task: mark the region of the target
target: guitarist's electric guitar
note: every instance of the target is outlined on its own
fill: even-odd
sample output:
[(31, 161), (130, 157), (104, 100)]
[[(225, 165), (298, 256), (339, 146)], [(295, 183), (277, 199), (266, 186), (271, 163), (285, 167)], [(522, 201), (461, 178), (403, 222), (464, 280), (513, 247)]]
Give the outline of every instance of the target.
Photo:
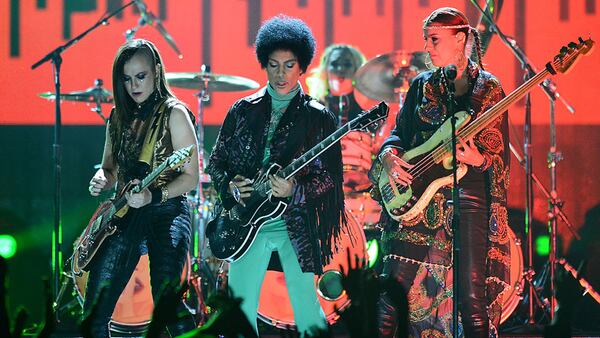
[(90, 221), (76, 242), (71, 261), (72, 272), (79, 276), (84, 271), (88, 271), (88, 266), (94, 256), (103, 243), (106, 238), (115, 233), (118, 228), (117, 221), (125, 215), (129, 208), (124, 194), (129, 191), (135, 193), (139, 193), (157, 179), (160, 174), (168, 168), (176, 168), (184, 164), (189, 158), (194, 145), (191, 145), (174, 152), (161, 164), (149, 174), (137, 185), (130, 190), (128, 186), (124, 187), (115, 199), (106, 201), (100, 204)]
[[(451, 119), (447, 119), (426, 142), (419, 146), (405, 152), (400, 157), (405, 161), (415, 166), (407, 170), (413, 177), (412, 183), (408, 186), (399, 185), (392, 181), (382, 168), (377, 185), (385, 208), (391, 217), (397, 221), (413, 219), (423, 211), (439, 188), (453, 184), (452, 166)], [(590, 39), (584, 40), (580, 38), (578, 43), (570, 43), (567, 47), (563, 47), (558, 55), (550, 62), (546, 66), (544, 70), (538, 73), (469, 124), (470, 116), (467, 112), (463, 111), (455, 113), (457, 136), (463, 139), (467, 139), (475, 135), (498, 118), (507, 108), (520, 99), (535, 86), (543, 82), (545, 78), (558, 72), (566, 73), (574, 63), (580, 55), (589, 54), (595, 42)], [(458, 179), (462, 178), (467, 173), (467, 165), (460, 164), (457, 171)]]
[(217, 258), (231, 262), (236, 260), (243, 256), (253, 242), (261, 226), (267, 221), (281, 216), (287, 207), (287, 203), (283, 200), (272, 196), (269, 178), (272, 174), (288, 179), (351, 131), (362, 130), (375, 123), (387, 117), (389, 107), (382, 101), (379, 105), (366, 112), (361, 113), (354, 119), (334, 132), (290, 164), (284, 168), (275, 163), (266, 170), (260, 170), (253, 182), (253, 193), (244, 201), (246, 205), (237, 204), (229, 210), (223, 210), (214, 217), (207, 225), (206, 233), (212, 253)]

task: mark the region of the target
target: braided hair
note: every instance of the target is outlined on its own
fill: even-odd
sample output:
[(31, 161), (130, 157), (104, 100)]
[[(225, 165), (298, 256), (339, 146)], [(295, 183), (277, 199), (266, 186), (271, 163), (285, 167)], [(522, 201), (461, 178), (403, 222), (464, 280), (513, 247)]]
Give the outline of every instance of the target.
[(468, 19), (465, 14), (455, 8), (449, 7), (443, 7), (435, 10), (424, 20), (423, 29), (427, 28), (433, 24), (440, 24), (446, 26), (457, 26), (457, 28), (447, 27), (452, 30), (455, 34), (459, 32), (464, 33), (466, 37), (465, 42), (465, 52), (471, 49), (469, 42), (470, 33), (472, 34), (478, 58), (478, 63), (482, 70), (484, 69), (482, 59), (481, 39), (478, 32), (475, 28), (470, 26)]

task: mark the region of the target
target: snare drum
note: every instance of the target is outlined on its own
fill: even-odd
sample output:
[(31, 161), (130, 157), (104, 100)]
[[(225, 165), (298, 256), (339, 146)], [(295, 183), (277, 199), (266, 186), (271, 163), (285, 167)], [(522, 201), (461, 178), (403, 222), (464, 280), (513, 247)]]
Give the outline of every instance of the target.
[[(342, 309), (348, 306), (350, 301), (341, 287), (341, 281), (340, 264), (347, 272), (348, 268), (347, 248), (352, 258), (356, 255), (360, 258), (367, 258), (365, 235), (362, 228), (352, 215), (347, 212), (348, 228), (341, 233), (337, 251), (328, 265), (324, 267), (324, 274), (319, 277), (315, 276), (315, 283), (319, 300), (329, 323), (334, 324), (339, 317), (334, 308)], [(258, 314), (259, 318), (269, 324), (281, 328), (288, 328), (294, 325), (294, 317), (283, 272), (267, 271), (262, 286)]]

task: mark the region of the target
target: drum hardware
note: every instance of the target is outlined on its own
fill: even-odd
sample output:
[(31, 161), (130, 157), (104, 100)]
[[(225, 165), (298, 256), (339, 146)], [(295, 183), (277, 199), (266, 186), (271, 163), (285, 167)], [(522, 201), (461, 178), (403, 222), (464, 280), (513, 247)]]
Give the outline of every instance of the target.
[(318, 277), (316, 290), (319, 295), (324, 299), (328, 301), (337, 301), (347, 293), (343, 288), (342, 282), (343, 276), (341, 272), (337, 270), (332, 269), (325, 271), (322, 275)]
[(208, 66), (204, 65), (201, 72), (170, 72), (166, 73), (166, 79), (170, 86), (186, 89), (193, 89), (203, 91), (205, 91), (205, 102), (209, 97), (209, 93), (214, 91), (219, 92), (224, 92), (241, 91), (259, 88), (259, 84), (252, 80), (244, 77), (238, 76), (218, 74), (211, 73)]
[[(98, 78), (94, 82), (94, 86), (82, 91), (73, 91), (69, 93), (61, 94), (61, 101), (85, 102), (89, 104), (95, 104), (95, 107), (91, 108), (91, 110), (100, 116), (105, 123), (107, 122), (107, 118), (103, 115), (101, 104), (114, 104), (114, 99), (112, 93), (103, 87), (103, 80)], [(50, 100), (55, 100), (56, 96), (53, 92), (46, 92), (38, 94), (40, 97)]]
[(173, 87), (198, 90), (195, 95), (198, 101), (198, 109), (196, 119), (196, 135), (198, 144), (199, 178), (198, 186), (188, 195), (188, 203), (192, 211), (193, 247), (193, 255), (192, 284), (196, 293), (196, 306), (195, 311), (197, 320), (202, 323), (208, 319), (209, 310), (206, 306), (205, 297), (209, 292), (213, 291), (212, 287), (219, 288), (218, 281), (221, 276), (221, 270), (215, 275), (207, 260), (208, 256), (205, 232), (206, 224), (211, 217), (211, 213), (216, 199), (216, 192), (209, 187), (210, 178), (205, 172), (204, 134), (203, 127), (204, 102), (210, 101), (211, 91), (224, 92), (240, 91), (259, 88), (259, 83), (244, 77), (211, 73), (208, 65), (203, 64), (199, 72), (171, 72), (165, 74), (168, 84)]
[(413, 78), (420, 72), (426, 69), (427, 52), (410, 52), (398, 50), (385, 54), (379, 55), (363, 64), (355, 74), (355, 88), (363, 94), (368, 97), (375, 100), (383, 100), (390, 103), (396, 103), (401, 102), (402, 94), (407, 92)]

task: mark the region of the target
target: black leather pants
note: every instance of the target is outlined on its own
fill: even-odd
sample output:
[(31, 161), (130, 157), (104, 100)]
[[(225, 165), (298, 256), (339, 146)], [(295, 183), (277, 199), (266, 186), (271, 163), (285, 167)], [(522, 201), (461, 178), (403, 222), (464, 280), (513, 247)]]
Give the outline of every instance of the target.
[[(91, 329), (94, 337), (109, 337), (109, 323), (112, 313), (120, 295), (127, 284), (139, 260), (142, 250), (144, 241), (146, 240), (150, 264), (150, 275), (153, 300), (156, 302), (162, 287), (167, 283), (180, 280), (183, 268), (187, 258), (191, 233), (190, 219), (186, 202), (183, 197), (175, 197), (160, 205), (149, 205), (137, 210), (131, 209), (123, 220), (123, 230), (119, 231), (107, 239), (93, 259), (87, 283), (84, 307), (84, 315), (88, 316), (93, 307), (93, 317), (91, 321)], [(195, 328), (194, 319), (182, 300), (177, 309), (178, 313), (182, 314), (177, 322), (167, 325), (171, 336), (179, 335)], [(102, 297), (98, 297), (103, 288)]]
[[(459, 260), (459, 309), (461, 313), (463, 329), (466, 337), (489, 337), (489, 323), (487, 311), (487, 300), (485, 292), (488, 222), (488, 213), (485, 198), (481, 198), (473, 194), (468, 194), (463, 190), (461, 194), (460, 227), (460, 244), (461, 248)], [(379, 304), (379, 328), (381, 337), (395, 337), (399, 329), (399, 325), (406, 325), (397, 323), (396, 310), (392, 302), (385, 293)], [(395, 277), (407, 290), (411, 287), (419, 265), (396, 260), (387, 260), (384, 266), (384, 273)], [(410, 247), (410, 258), (421, 261), (425, 259), (429, 249), (425, 247), (417, 249)], [(409, 256), (403, 251), (403, 245), (401, 241), (393, 250), (399, 250), (398, 254)]]

